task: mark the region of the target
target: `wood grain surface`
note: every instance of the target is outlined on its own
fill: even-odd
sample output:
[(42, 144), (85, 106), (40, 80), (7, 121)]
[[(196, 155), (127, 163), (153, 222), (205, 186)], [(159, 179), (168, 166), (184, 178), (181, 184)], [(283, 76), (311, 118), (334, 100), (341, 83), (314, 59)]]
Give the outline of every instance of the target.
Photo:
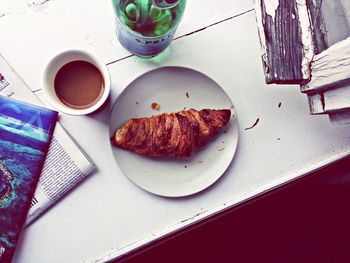
[(262, 50), (262, 56), (266, 79), (266, 83), (299, 84), (309, 79), (310, 75), (309, 64), (312, 58), (314, 52), (313, 47), (310, 23), (305, 0), (268, 0), (256, 0), (256, 7), (257, 19)]

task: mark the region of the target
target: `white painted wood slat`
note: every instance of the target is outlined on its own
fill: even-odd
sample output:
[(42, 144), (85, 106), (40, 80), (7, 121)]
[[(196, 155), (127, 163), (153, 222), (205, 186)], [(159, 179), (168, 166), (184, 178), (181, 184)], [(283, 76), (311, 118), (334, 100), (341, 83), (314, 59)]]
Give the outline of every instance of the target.
[(310, 106), (310, 110), (311, 114), (319, 114), (332, 113), (341, 111), (350, 110), (350, 85), (339, 87), (332, 89), (326, 91), (314, 94), (307, 94)]
[(350, 86), (345, 86), (347, 87), (341, 87), (336, 89), (332, 89), (328, 91), (324, 92), (324, 108), (326, 112), (336, 111), (345, 110), (350, 110)]
[(350, 124), (350, 112), (339, 112), (341, 113), (337, 113), (329, 114), (330, 121), (335, 124), (346, 125), (346, 124)]
[(350, 79), (350, 37), (346, 39), (331, 46), (331, 47), (326, 50), (315, 56), (311, 64), (312, 76), (311, 81), (305, 85), (301, 87), (301, 92), (315, 92), (325, 90), (330, 88), (329, 85), (335, 85)]
[(310, 109), (310, 113), (314, 115), (315, 114), (323, 114), (325, 113), (322, 93), (320, 94), (309, 94), (307, 95)]
[[(317, 0), (312, 3), (321, 7), (318, 13), (313, 9), (312, 18), (318, 27), (315, 33), (324, 34), (324, 38), (314, 38), (316, 47), (321, 47), (320, 54), (315, 56), (311, 64), (312, 77), (309, 83), (301, 87), (301, 91), (307, 93), (311, 114), (329, 114), (331, 122), (344, 123), (344, 113), (350, 110), (350, 92), (349, 77), (350, 61), (349, 57), (350, 51), (350, 40), (346, 38), (350, 36), (350, 1), (346, 0)], [(324, 46), (321, 44), (324, 40)]]

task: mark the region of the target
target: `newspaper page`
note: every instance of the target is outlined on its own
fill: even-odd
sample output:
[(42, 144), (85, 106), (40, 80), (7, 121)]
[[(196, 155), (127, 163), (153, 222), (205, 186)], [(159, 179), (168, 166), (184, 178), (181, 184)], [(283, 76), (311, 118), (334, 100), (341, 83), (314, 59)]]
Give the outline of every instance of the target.
[[(62, 127), (59, 123), (57, 123), (41, 175), (27, 218), (26, 225), (28, 225), (32, 222), (47, 209), (54, 204), (57, 200), (61, 198), (76, 185), (95, 170), (95, 166), (74, 140), (70, 136)], [(15, 98), (32, 104), (43, 105), (40, 101), (34, 94), (11, 68), (0, 54), (0, 95)]]

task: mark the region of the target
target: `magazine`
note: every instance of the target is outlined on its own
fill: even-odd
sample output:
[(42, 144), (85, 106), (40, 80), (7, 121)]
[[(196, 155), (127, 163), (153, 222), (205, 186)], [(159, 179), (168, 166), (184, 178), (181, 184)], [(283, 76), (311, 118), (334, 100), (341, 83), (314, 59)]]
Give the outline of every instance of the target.
[[(80, 182), (95, 170), (95, 165), (59, 123), (57, 123), (49, 149), (48, 153), (35, 195), (32, 200), (26, 223), (28, 225), (46, 210), (61, 198)], [(40, 101), (29, 88), (12, 69), (0, 54), (0, 95), (14, 98), (34, 104), (39, 105), (43, 105)]]
[(34, 193), (36, 189), (46, 156), (57, 119), (57, 112), (8, 98), (0, 96), (0, 262), (10, 262), (12, 258), (17, 245), (18, 240), (29, 210)]

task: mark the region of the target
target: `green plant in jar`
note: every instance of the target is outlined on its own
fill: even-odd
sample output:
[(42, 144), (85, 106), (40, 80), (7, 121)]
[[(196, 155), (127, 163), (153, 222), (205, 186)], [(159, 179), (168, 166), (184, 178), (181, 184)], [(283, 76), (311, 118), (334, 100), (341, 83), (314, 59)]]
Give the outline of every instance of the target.
[(113, 0), (114, 7), (116, 12), (117, 32), (118, 38), (122, 45), (134, 54), (144, 57), (150, 57), (156, 55), (165, 49), (170, 43), (174, 35), (176, 29), (184, 13), (186, 1), (184, 0)]

